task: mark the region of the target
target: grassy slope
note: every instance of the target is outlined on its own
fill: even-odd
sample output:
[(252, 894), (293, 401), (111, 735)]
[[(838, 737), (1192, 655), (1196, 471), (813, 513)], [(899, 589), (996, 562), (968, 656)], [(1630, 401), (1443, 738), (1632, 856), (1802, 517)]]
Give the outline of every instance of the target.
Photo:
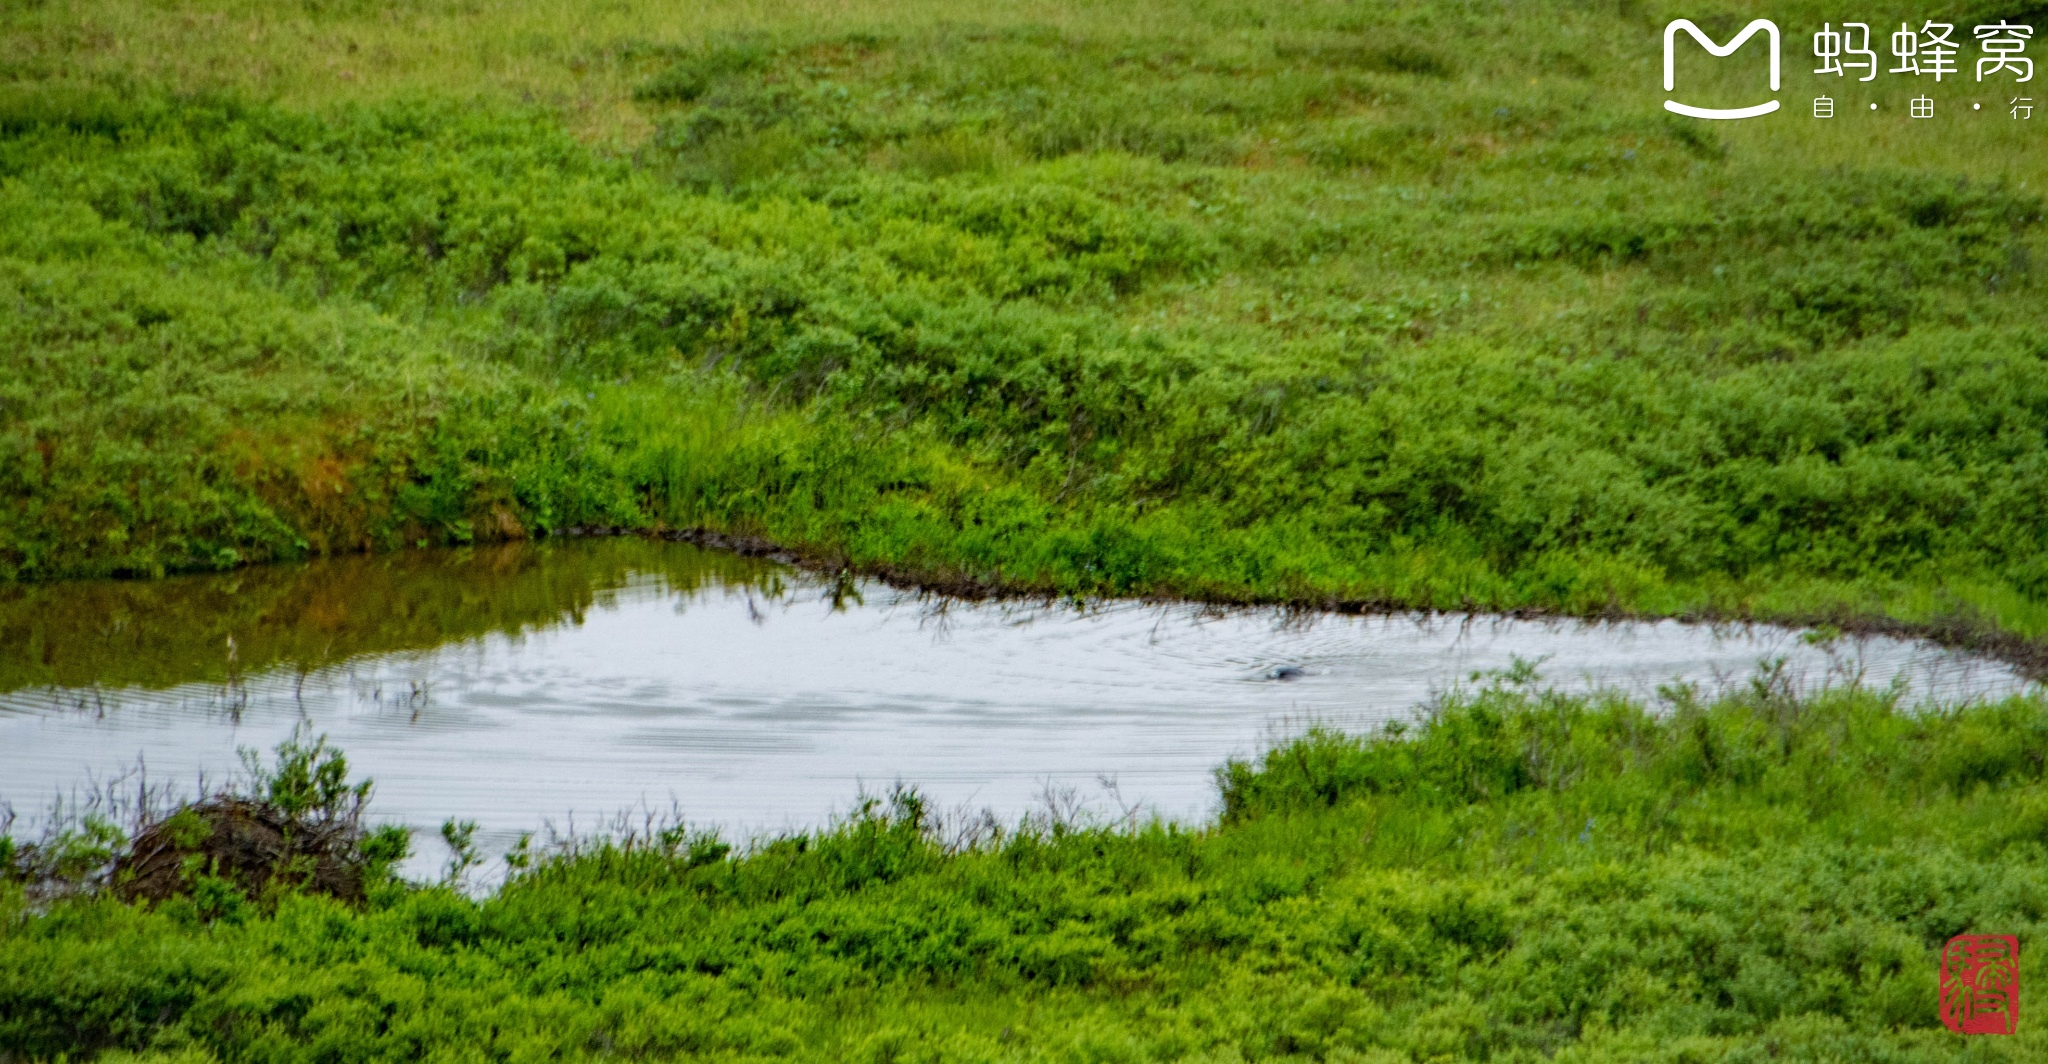
[[(1880, 81), (1880, 117), (1849, 107), (1833, 125), (1791, 114), (1704, 130), (1653, 111), (1657, 10), (1421, 5), (998, 7), (789, 8), (526, 5), (110, 5), (14, 5), (1, 36), (0, 291), (11, 371), (0, 404), (0, 562), (14, 578), (177, 569), (407, 542), (486, 539), (570, 525), (699, 526), (769, 536), (825, 557), (936, 578), (1075, 592), (1942, 623), (2036, 636), (2048, 625), (2048, 451), (2031, 126), (1979, 115), (1918, 124), (1898, 117), (1905, 80)], [(1743, 14), (1687, 11), (1717, 28)]]
[[(2048, 910), (2048, 708), (2036, 700), (1915, 716), (1870, 691), (1798, 700), (1770, 678), (1713, 705), (1680, 695), (1657, 716), (1622, 700), (1557, 698), (1505, 677), (1447, 700), (1408, 735), (1363, 741), (1319, 732), (1220, 774), (1226, 812), (1217, 828), (1037, 826), (951, 854), (914, 798), (870, 805), (835, 830), (765, 842), (739, 857), (708, 836), (679, 833), (544, 861), (480, 904), (443, 889), (388, 890), (364, 912), (316, 899), (286, 899), (272, 916), (221, 897), (144, 909), (80, 900), (25, 920), (19, 888), (0, 884), (0, 1049), (32, 1060), (107, 1050), (194, 1061), (656, 1059), (875, 1061), (1918, 1061), (2040, 1059), (2043, 1026), (2023, 1017), (2020, 1037), (1963, 1039), (1939, 1029), (1934, 1006), (1939, 944), (1962, 930), (2015, 933), (2032, 944)], [(2024, 982), (2037, 981), (2040, 951), (2026, 948)]]

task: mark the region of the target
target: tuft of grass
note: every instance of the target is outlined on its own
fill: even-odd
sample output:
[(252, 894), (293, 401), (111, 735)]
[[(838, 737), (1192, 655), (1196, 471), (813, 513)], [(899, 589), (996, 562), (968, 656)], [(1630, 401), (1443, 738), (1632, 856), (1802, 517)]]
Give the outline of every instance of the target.
[(399, 826), (368, 827), (362, 819), (373, 788), (369, 780), (350, 782), (346, 757), (302, 728), (277, 748), (269, 765), (253, 750), (241, 750), (245, 779), (194, 799), (178, 801), (137, 773), (132, 795), (121, 791), (125, 778), (77, 803), (58, 803), (43, 820), (41, 837), (23, 842), (13, 834), (14, 812), (0, 807), (0, 882), (40, 911), (67, 898), (99, 896), (152, 904), (184, 921), (243, 921), (289, 895), (310, 894), (360, 906), (374, 892), (396, 888), (395, 870), (410, 850), (410, 832)]

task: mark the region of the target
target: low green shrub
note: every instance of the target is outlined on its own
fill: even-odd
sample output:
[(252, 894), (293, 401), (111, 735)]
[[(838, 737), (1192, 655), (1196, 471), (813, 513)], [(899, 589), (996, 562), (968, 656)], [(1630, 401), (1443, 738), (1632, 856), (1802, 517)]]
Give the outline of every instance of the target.
[[(2041, 211), (2034, 192), (1914, 170), (1699, 162), (1664, 131), (1615, 119), (1467, 115), (1459, 77), (1334, 64), (1283, 48), (1244, 66), (1029, 33), (957, 36), (716, 42), (675, 60), (705, 91), (648, 95), (662, 130), (630, 161), (593, 154), (536, 113), (467, 110), (423, 100), (305, 115), (229, 101), (38, 94), (10, 97), (0, 152), (0, 326), (13, 367), (0, 397), (0, 575), (145, 574), (398, 545), (482, 541), (576, 527), (698, 526), (775, 538), (818, 557), (958, 582), (1066, 592), (1608, 612), (1741, 614), (2031, 635), (2040, 629), (2043, 379), (2026, 267)], [(1312, 143), (1421, 154), (1370, 179), (1157, 157), (1091, 135), (1059, 150), (1031, 148), (1045, 108), (1112, 106), (1118, 115), (1154, 114), (1147, 94), (1228, 68), (1276, 102), (1214, 112), (1239, 135), (1269, 121)], [(1396, 79), (1435, 123), (1429, 144), (1356, 119), (1288, 109), (1311, 72), (1340, 97)], [(773, 133), (794, 153), (710, 186), (686, 173), (702, 154)], [(1557, 184), (1552, 155), (1622, 143), (1634, 160)], [(1502, 122), (1503, 154), (1460, 161), (1443, 144)], [(1461, 174), (1450, 186), (1410, 166)]]
[(366, 908), (287, 892), (272, 911), (204, 923), (187, 905), (127, 906), (102, 895), (31, 907), (10, 887), (0, 928), (0, 1051), (35, 1060), (94, 1050), (271, 1060), (486, 1056), (981, 1060), (1164, 1059), (1615, 1061), (1718, 1059), (2030, 1060), (2040, 1035), (1965, 1043), (1939, 1028), (1934, 994), (1940, 944), (1961, 931), (2034, 934), (2046, 915), (2048, 705), (2035, 698), (1908, 709), (1896, 693), (1847, 688), (1802, 696), (1768, 673), (1751, 688), (1710, 700), (1676, 689), (1661, 704), (1545, 691), (1524, 675), (1455, 691), (1425, 708), (1411, 726), (1349, 736), (1321, 728), (1219, 771), (1223, 816), (1214, 826), (1034, 820), (971, 840), (947, 836), (913, 790), (864, 801), (831, 828), (733, 844), (681, 825), (538, 851), (481, 899), (436, 886), (377, 892)]

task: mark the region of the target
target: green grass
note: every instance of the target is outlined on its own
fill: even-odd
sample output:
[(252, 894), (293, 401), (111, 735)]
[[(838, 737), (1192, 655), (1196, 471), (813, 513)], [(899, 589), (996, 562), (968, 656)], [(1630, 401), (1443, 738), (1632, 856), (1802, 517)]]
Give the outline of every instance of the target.
[[(1913, 628), (2040, 661), (2048, 621), (2048, 348), (2040, 279), (2042, 141), (1987, 87), (1944, 88), (1939, 122), (1904, 120), (1905, 79), (1865, 89), (1804, 74), (1805, 35), (1842, 11), (1813, 4), (873, 4), (0, 2), (0, 621), (124, 591), (30, 586), (59, 576), (146, 575), (592, 528), (712, 530), (786, 543), (809, 559), (956, 587), (1315, 604), (1762, 618)], [(1044, 826), (950, 854), (912, 801), (728, 857), (680, 836), (563, 854), (482, 901), (392, 885), (363, 912), (307, 897), (208, 924), (194, 906), (0, 901), (0, 1053), (32, 1060), (141, 1052), (199, 1060), (792, 1056), (817, 1060), (2024, 1060), (2039, 1038), (1957, 1040), (1933, 1026), (1933, 950), (1958, 930), (2031, 934), (2043, 918), (2041, 702), (1909, 711), (1870, 691), (1799, 700), (1767, 684), (1723, 703), (1571, 700), (1502, 685), (1456, 697), (1403, 738), (1312, 736), (1221, 774), (1222, 823), (1124, 832)], [(1786, 114), (1713, 128), (1659, 114), (1658, 31), (1680, 13), (1723, 38), (1757, 13), (1786, 26)], [(245, 602), (326, 623), (347, 646), (412, 646), (406, 615), (334, 619), (255, 572)], [(589, 593), (478, 569), (499, 629)], [(137, 635), (125, 666), (151, 676), (211, 638), (197, 625), (161, 646)], [(1702, 102), (1738, 102), (1750, 64), (1681, 67)], [(1809, 121), (1804, 97), (1837, 95), (1842, 119)], [(1923, 13), (1884, 3), (1854, 13), (1876, 25)], [(280, 636), (261, 661), (313, 654)]]
[[(2040, 278), (2042, 142), (1974, 82), (1943, 89), (1940, 120), (1905, 119), (1903, 78), (1864, 89), (1804, 73), (1806, 34), (1843, 11), (1810, 4), (977, 4), (161, 3), (0, 1), (0, 581), (0, 620), (124, 593), (25, 586), (66, 576), (151, 575), (423, 544), (479, 544), (576, 528), (701, 529), (780, 542), (811, 559), (954, 587), (1324, 604), (1744, 617), (1914, 628), (2040, 660), (2048, 623), (2048, 336)], [(1770, 683), (1726, 701), (1646, 707), (1497, 686), (1453, 698), (1407, 736), (1308, 736), (1221, 775), (1221, 823), (1123, 832), (1043, 825), (949, 854), (911, 801), (725, 857), (679, 836), (545, 861), (487, 900), (393, 886), (361, 912), (311, 898), (208, 923), (194, 907), (0, 901), (0, 1057), (160, 1054), (192, 1060), (671, 1057), (915, 1060), (2021, 1060), (2040, 1039), (1957, 1041), (1933, 1026), (1934, 949), (1959, 930), (2031, 933), (2042, 919), (2044, 710), (2039, 701), (1907, 712), (1873, 691), (1796, 699)], [(1657, 34), (1680, 14), (1720, 36), (1765, 12), (1787, 28), (1785, 113), (1711, 128), (1659, 112)], [(222, 629), (271, 604), (375, 647), (412, 645), (406, 617), (335, 621), (257, 573)], [(479, 570), (494, 630), (588, 593)], [(1754, 58), (1680, 68), (1701, 102), (1740, 102)], [(132, 646), (131, 673), (154, 676), (216, 641), (196, 624), (187, 643)], [(267, 662), (312, 654), (283, 636), (249, 652)], [(1926, 14), (1882, 4), (1854, 13), (1875, 25)], [(1803, 117), (1817, 91), (1839, 97), (1843, 118)]]
[[(1899, 116), (1903, 78), (1878, 83), (1888, 110), (1820, 124), (1796, 114), (1708, 128), (1657, 112), (1653, 64), (1662, 11), (1393, 6), (992, 9), (976, 21), (921, 6), (775, 15), (721, 7), (684, 26), (629, 5), (581, 21), (554, 7), (190, 7), (158, 15), (107, 5), (28, 5), (0, 38), (0, 306), (7, 374), (0, 409), (0, 576), (149, 574), (405, 544), (485, 541), (570, 527), (695, 527), (770, 538), (818, 559), (948, 584), (1073, 593), (1919, 625), (1964, 640), (2032, 640), (2048, 626), (2048, 460), (2033, 140), (1999, 113), (1917, 124)], [(367, 44), (374, 61), (338, 82), (302, 50)], [(588, 108), (550, 89), (587, 79)]]
[[(835, 828), (743, 845), (682, 829), (583, 844), (535, 863), (482, 901), (441, 888), (383, 887), (363, 910), (291, 895), (262, 906), (176, 899), (148, 909), (88, 897), (42, 906), (0, 886), (0, 1050), (21, 1059), (322, 1060), (773, 1059), (848, 1061), (1984, 1061), (2037, 1059), (2042, 1028), (2024, 1018), (2018, 1038), (1961, 1038), (1939, 1028), (1935, 1006), (1939, 945), (1958, 932), (2013, 933), (2032, 944), (2048, 910), (2048, 704), (2026, 699), (1963, 708), (1903, 707), (1882, 692), (1845, 690), (1798, 698), (1773, 674), (1717, 701), (1674, 690), (1661, 705), (1541, 692), (1525, 673), (1495, 678), (1440, 700), (1412, 728), (1364, 738), (1318, 730), (1218, 773), (1223, 813), (1215, 826), (1096, 827), (1042, 818), (968, 846), (910, 792), (861, 805)], [(2037, 981), (2038, 951), (2023, 948), (2024, 982)]]

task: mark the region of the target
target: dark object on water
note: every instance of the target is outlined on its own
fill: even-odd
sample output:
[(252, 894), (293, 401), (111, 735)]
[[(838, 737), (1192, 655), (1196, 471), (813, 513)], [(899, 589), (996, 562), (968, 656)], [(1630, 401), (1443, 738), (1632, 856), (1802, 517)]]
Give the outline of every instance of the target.
[(141, 831), (130, 851), (118, 860), (113, 877), (115, 893), (125, 900), (159, 901), (190, 892), (193, 877), (202, 874), (228, 880), (251, 898), (262, 898), (272, 887), (290, 887), (355, 903), (364, 900), (366, 862), (363, 833), (355, 817), (318, 818), (290, 816), (274, 804), (231, 796), (219, 796), (189, 806)]
[(1264, 679), (1286, 682), (1294, 681), (1307, 675), (1307, 669), (1294, 665), (1282, 665), (1269, 670), (1264, 675)]

